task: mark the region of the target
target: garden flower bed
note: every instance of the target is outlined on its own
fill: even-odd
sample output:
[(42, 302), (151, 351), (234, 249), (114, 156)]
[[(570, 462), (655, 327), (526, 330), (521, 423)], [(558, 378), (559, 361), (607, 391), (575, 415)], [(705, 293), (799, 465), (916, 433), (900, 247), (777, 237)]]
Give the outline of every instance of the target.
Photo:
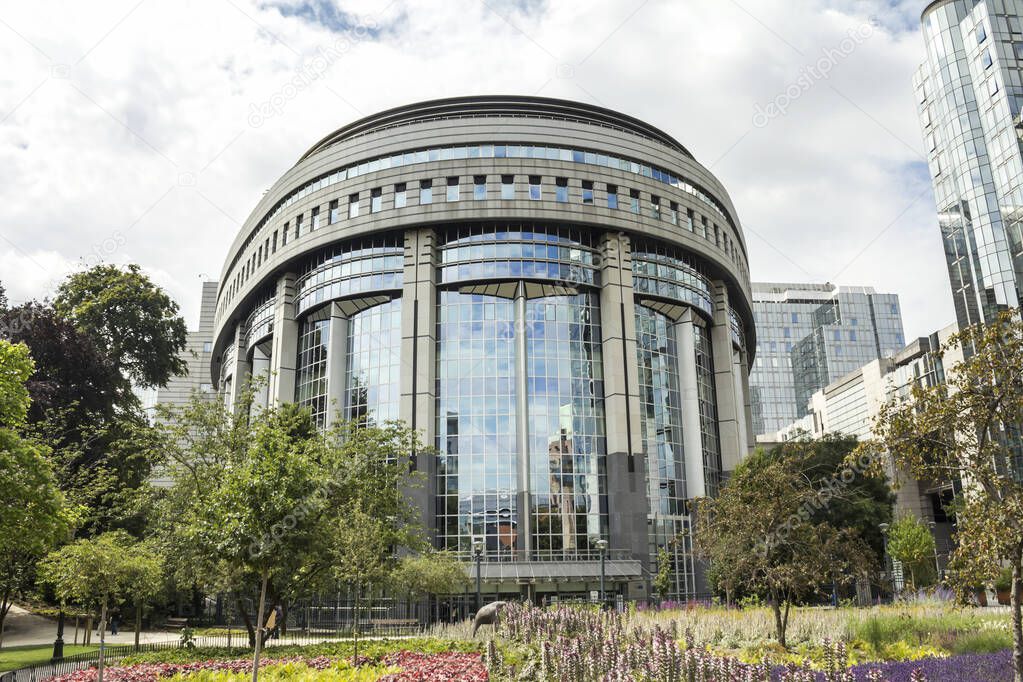
[[(354, 667), (349, 661), (320, 656), (312, 658), (292, 657), (265, 660), (261, 665), (261, 671), (265, 668), (267, 680), (291, 680), (318, 679), (321, 672), (323, 680), (374, 682), (480, 682), (488, 680), (488, 674), (479, 654), (454, 652), (427, 654), (417, 652), (401, 651), (386, 656), (379, 661), (373, 662), (360, 658), (359, 665)], [(110, 682), (156, 682), (160, 680), (243, 682), (251, 676), (252, 662), (249, 658), (224, 661), (215, 660), (181, 663), (142, 663), (104, 668), (104, 679)], [(49, 678), (43, 682), (96, 682), (99, 673), (94, 667), (66, 675)]]

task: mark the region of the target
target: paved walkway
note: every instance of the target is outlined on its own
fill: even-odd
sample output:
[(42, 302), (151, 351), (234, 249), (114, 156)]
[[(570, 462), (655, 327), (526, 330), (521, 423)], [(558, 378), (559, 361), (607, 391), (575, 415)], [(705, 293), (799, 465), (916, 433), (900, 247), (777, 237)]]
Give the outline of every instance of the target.
[[(35, 615), (15, 605), (11, 609), (5, 621), (3, 647), (7, 647), (52, 644), (56, 636), (57, 621)], [(140, 642), (176, 641), (179, 637), (178, 633), (168, 632), (142, 631)], [(106, 639), (107, 644), (134, 644), (134, 631), (122, 629), (116, 637), (110, 633), (108, 628)], [(73, 618), (68, 618), (65, 623), (64, 644), (74, 644), (75, 622)], [(79, 644), (83, 641), (84, 620), (81, 620), (79, 630)], [(99, 639), (94, 631), (92, 643), (98, 645)]]

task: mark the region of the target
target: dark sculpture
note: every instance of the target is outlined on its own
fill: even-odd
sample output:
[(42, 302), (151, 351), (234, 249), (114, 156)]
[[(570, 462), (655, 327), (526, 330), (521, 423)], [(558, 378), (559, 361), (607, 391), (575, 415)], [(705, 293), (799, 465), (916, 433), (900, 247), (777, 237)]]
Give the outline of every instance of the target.
[(475, 615), (473, 625), (472, 634), (473, 638), (480, 626), (489, 624), (493, 626), (495, 630), (499, 623), (500, 611), (508, 602), (502, 601), (495, 601), (480, 608)]

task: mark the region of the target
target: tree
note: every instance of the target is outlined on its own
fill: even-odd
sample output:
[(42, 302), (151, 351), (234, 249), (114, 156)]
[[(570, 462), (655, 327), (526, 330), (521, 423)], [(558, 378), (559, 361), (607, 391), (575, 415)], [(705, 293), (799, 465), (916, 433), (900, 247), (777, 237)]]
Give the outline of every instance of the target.
[(960, 595), (995, 578), (1003, 561), (1012, 568), (1011, 608), (1012, 612), (1014, 681), (1023, 682), (1023, 616), (1019, 597), (1023, 589), (1023, 419), (1023, 326), (1018, 311), (1004, 312), (993, 324), (970, 327), (952, 336), (939, 352), (942, 357), (955, 349), (964, 349), (965, 360), (945, 369), (946, 383), (928, 387), (915, 386), (908, 398), (891, 402), (881, 408), (874, 426), (875, 440), (860, 446), (866, 450), (891, 453), (896, 463), (923, 480), (952, 481), (963, 488), (953, 504), (956, 517), (955, 547), (948, 575)]
[(671, 557), (665, 548), (660, 548), (657, 555), (657, 572), (653, 581), (653, 588), (662, 601), (667, 599), (670, 593), (672, 584), (672, 562)]
[(831, 583), (836, 576), (848, 571), (861, 571), (870, 563), (870, 551), (855, 529), (836, 528), (827, 521), (813, 518), (822, 503), (821, 494), (804, 471), (805, 462), (801, 457), (775, 458), (759, 450), (739, 465), (716, 499), (703, 498), (696, 503), (696, 528), (694, 538), (697, 553), (710, 560), (720, 580), (734, 587), (763, 596), (773, 609), (778, 642), (785, 647), (790, 606), (796, 601)]
[(3, 642), (5, 619), (15, 599), (32, 585), (35, 562), (67, 534), (74, 518), (57, 486), (43, 447), (20, 437), (15, 429), (22, 425), (29, 408), (25, 380), (32, 372), (32, 361), (24, 345), (13, 345), (6, 341), (0, 341), (0, 473), (0, 558), (0, 646)]
[(130, 386), (97, 344), (71, 322), (57, 314), (51, 306), (30, 302), (0, 314), (12, 341), (25, 343), (30, 350), (36, 365), (26, 384), (31, 399), (26, 432), (49, 448), (49, 456), (62, 490), (75, 505), (86, 511), (79, 531), (91, 535), (120, 526), (141, 533), (143, 507), (138, 502), (136, 495), (148, 488), (152, 465), (145, 444), (151, 441), (148, 423)]
[(132, 596), (134, 590), (139, 590), (139, 580), (155, 579), (152, 568), (154, 560), (147, 545), (137, 543), (124, 531), (114, 531), (89, 539), (81, 539), (50, 554), (41, 561), (39, 567), (40, 582), (51, 587), (62, 605), (72, 603), (87, 607), (100, 607), (100, 632), (101, 630), (98, 679), (103, 682), (105, 635), (108, 609), (116, 600)]
[(187, 330), (184, 320), (178, 315), (178, 305), (146, 276), (136, 264), (123, 269), (112, 265), (100, 265), (72, 275), (59, 286), (54, 304), (56, 310), (97, 341), (118, 370), (142, 387), (165, 386), (172, 376), (184, 374), (188, 367), (179, 354), (185, 349)]
[(434, 598), (435, 620), (439, 620), (439, 596), (461, 593), (469, 583), (469, 577), (464, 563), (458, 560), (456, 556), (450, 553), (441, 551), (427, 551), (420, 554), (409, 555), (401, 558), (390, 576), (390, 582), (395, 592), (419, 596), (429, 596)]
[(910, 571), (910, 586), (914, 589), (918, 586), (918, 576), (923, 580), (929, 579), (933, 574), (935, 543), (934, 538), (928, 527), (911, 514), (903, 514), (888, 529), (888, 551), (892, 558), (898, 561)]

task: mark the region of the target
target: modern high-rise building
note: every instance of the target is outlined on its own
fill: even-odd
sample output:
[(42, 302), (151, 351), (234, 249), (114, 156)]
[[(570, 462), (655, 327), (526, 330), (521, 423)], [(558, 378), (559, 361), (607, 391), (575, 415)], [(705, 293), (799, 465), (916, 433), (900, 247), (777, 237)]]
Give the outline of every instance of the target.
[[(427, 483), (411, 495), (436, 546), (470, 557), (475, 542), (483, 544), (483, 579), (490, 594), (541, 596), (584, 594), (598, 587), (601, 548), (608, 544), (607, 583), (629, 597), (646, 597), (658, 550), (689, 526), (689, 499), (713, 493), (751, 447), (747, 373), (756, 342), (745, 240), (725, 187), (673, 137), (628, 115), (569, 101), (522, 97), (470, 97), (418, 103), (372, 115), (329, 134), (314, 146), (262, 197), (227, 254), (218, 294), (211, 370), (214, 382), (230, 403), (252, 376), (268, 377), (257, 404), (295, 402), (309, 408), (321, 426), (339, 419), (402, 420), (422, 433), (438, 452), (412, 461)], [(684, 535), (672, 548), (676, 598), (706, 595), (707, 590)]]
[(962, 327), (990, 320), (1001, 309), (1019, 306), (1023, 287), (1023, 161), (1020, 143), (1023, 86), (1023, 0), (939, 0), (926, 6), (921, 19), (927, 54), (913, 81), (934, 189), (958, 324)]
[(139, 394), (144, 409), (151, 420), (156, 417), (156, 405), (161, 404), (172, 407), (180, 407), (187, 403), (195, 393), (213, 395), (213, 384), (210, 373), (214, 327), (214, 315), (217, 301), (218, 281), (204, 281), (202, 286), (199, 321), (197, 327), (189, 331), (186, 338), (186, 346), (180, 355), (187, 367), (187, 373), (172, 377), (165, 386), (141, 390)]
[(814, 393), (840, 377), (871, 361), (897, 353), (905, 345), (898, 296), (894, 294), (880, 294), (868, 287), (839, 287), (832, 284), (786, 283), (754, 283), (752, 287), (754, 313), (758, 339), (756, 358), (750, 372), (750, 383), (753, 429), (757, 435), (772, 434), (807, 414), (808, 401)]

